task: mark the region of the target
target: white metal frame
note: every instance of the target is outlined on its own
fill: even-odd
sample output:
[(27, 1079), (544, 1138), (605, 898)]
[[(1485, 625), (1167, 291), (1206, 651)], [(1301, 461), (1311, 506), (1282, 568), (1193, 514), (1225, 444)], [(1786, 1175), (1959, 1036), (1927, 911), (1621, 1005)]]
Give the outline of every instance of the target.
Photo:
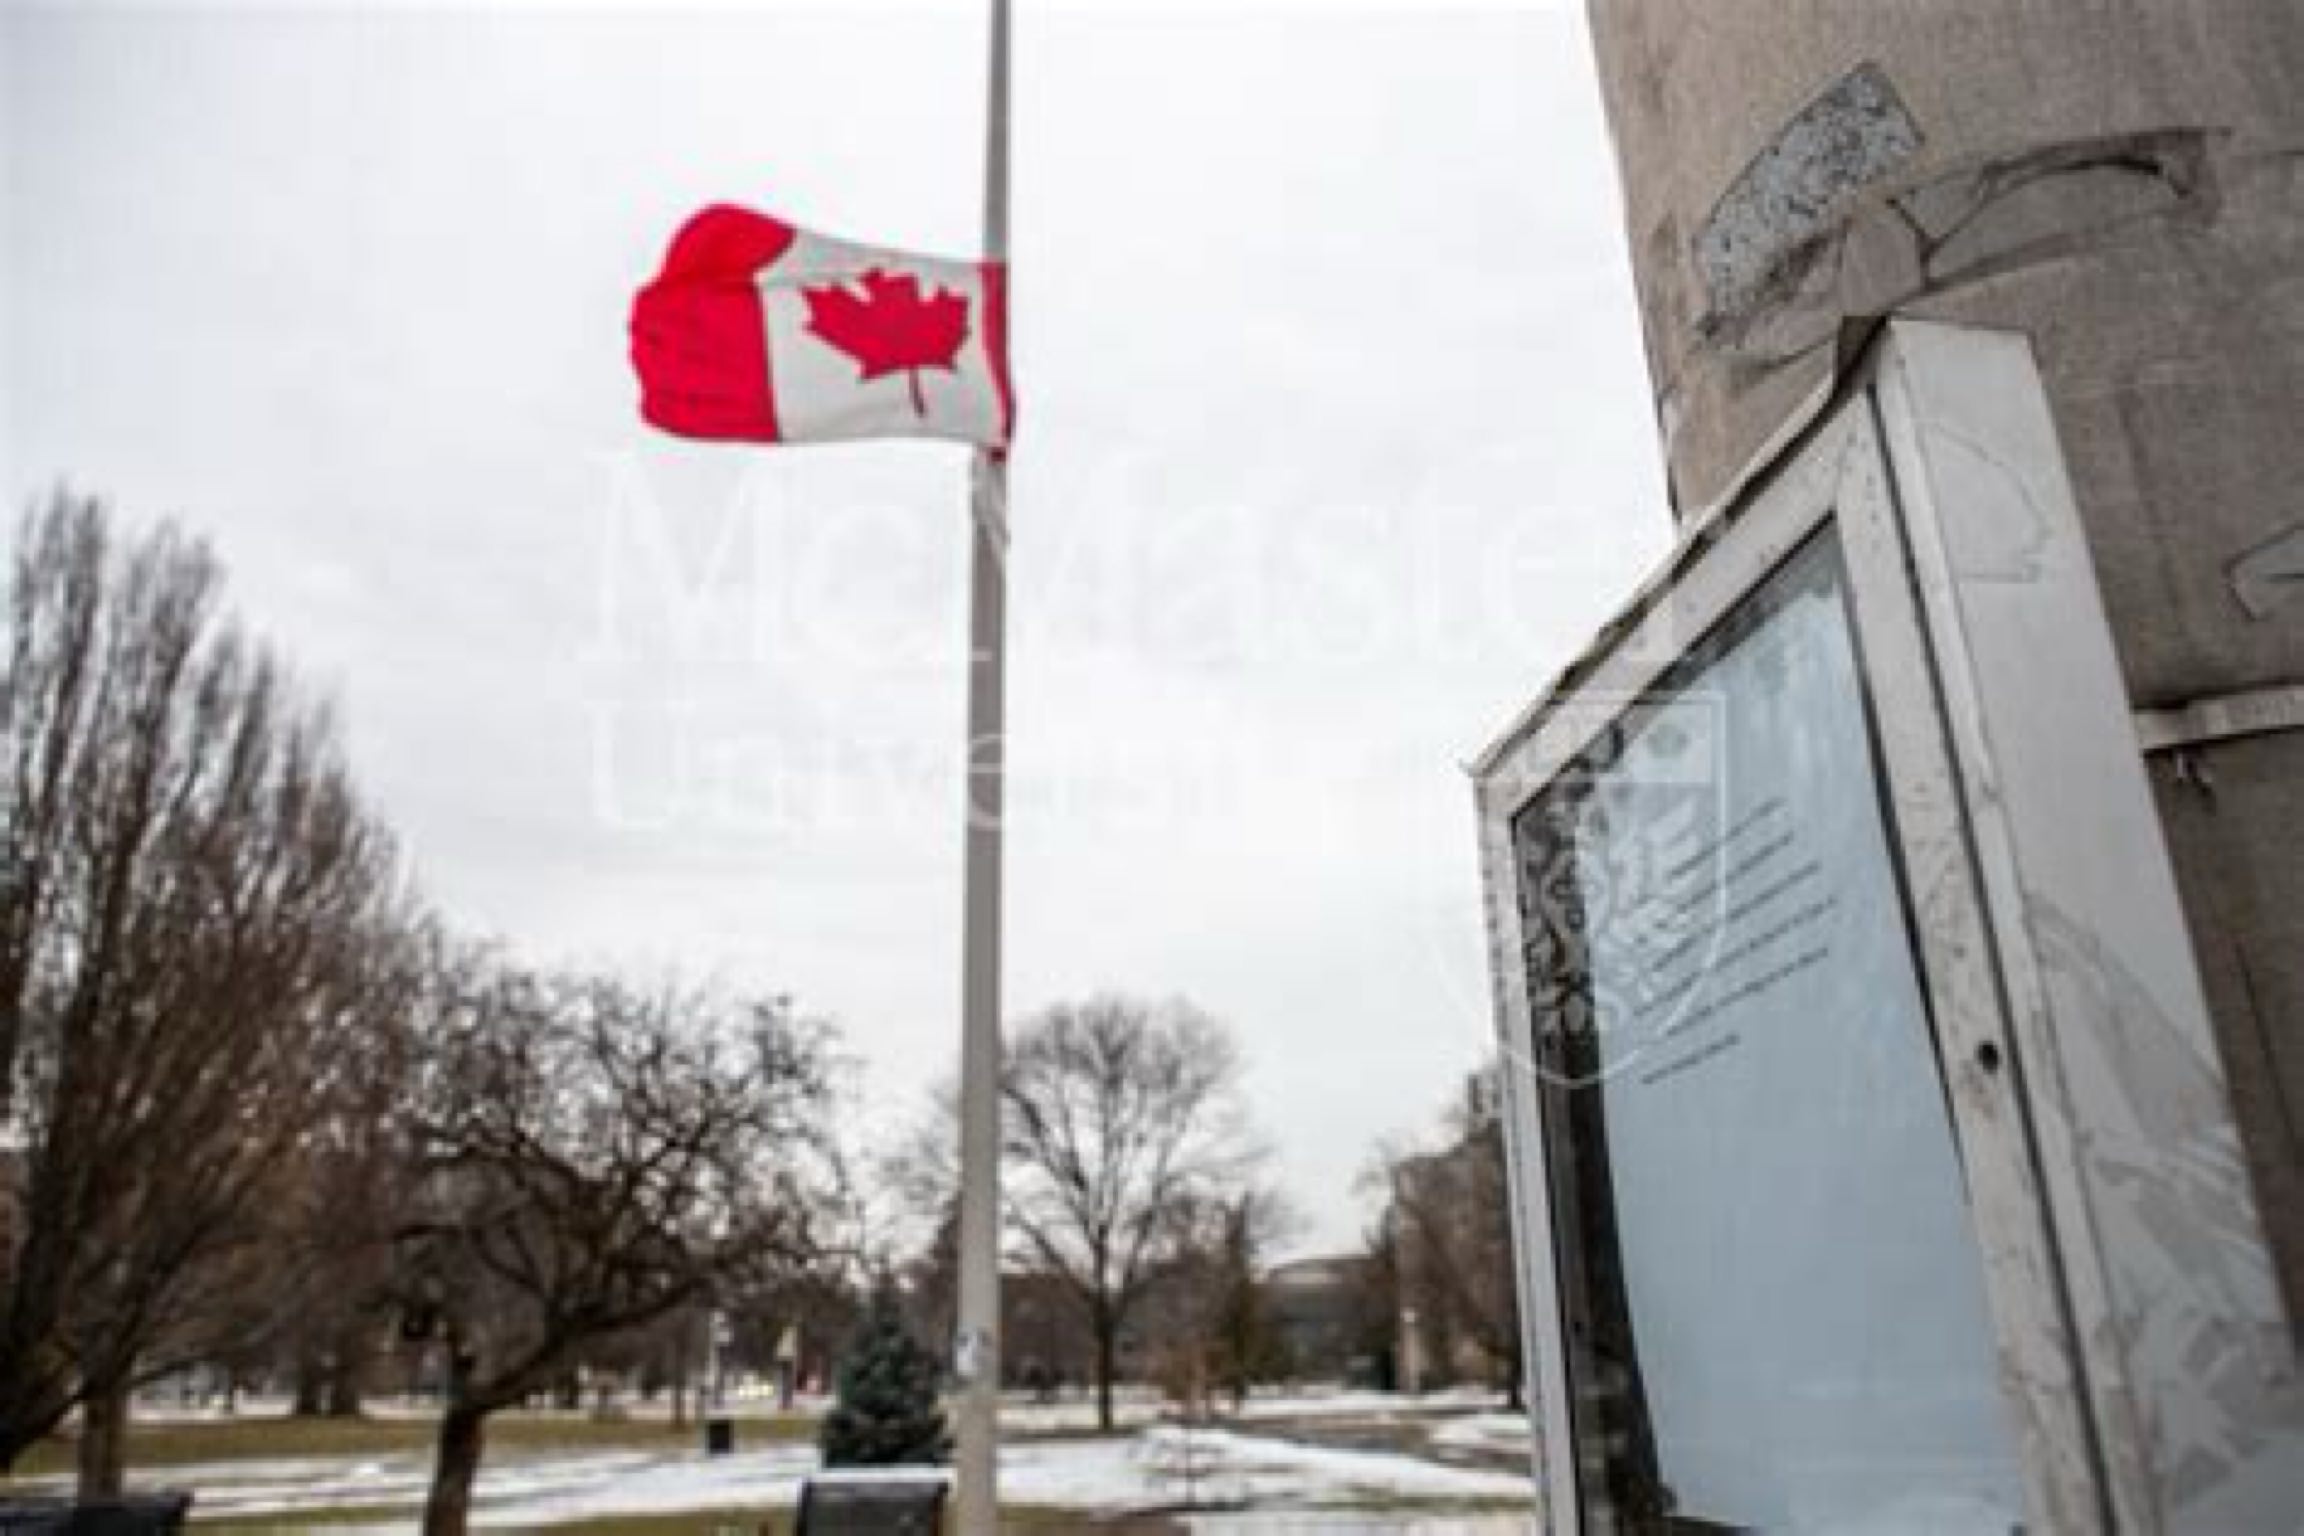
[(2041, 383), (2021, 335), (1898, 321), (1833, 409), (1734, 503), (1698, 525), (1586, 656), (1474, 763), (1497, 1019), (1507, 1092), (1510, 1165), (1539, 1482), (1550, 1531), (1581, 1531), (1543, 1133), (1511, 832), (1512, 818), (1808, 537), (1830, 522), (1841, 539), (1851, 614), (1878, 733), (1882, 775), (1984, 1273), (2004, 1390), (2024, 1469), (2032, 1530), (2285, 1530), (2304, 1506), (2304, 1409), (2292, 1330), (2278, 1299), (2203, 998), (2098, 590)]

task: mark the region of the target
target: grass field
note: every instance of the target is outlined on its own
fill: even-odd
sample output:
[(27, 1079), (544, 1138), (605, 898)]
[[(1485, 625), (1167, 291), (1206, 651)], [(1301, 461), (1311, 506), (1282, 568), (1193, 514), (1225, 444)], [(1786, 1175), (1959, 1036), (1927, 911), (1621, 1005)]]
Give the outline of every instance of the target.
[[(239, 1460), (430, 1453), (435, 1430), (432, 1420), (416, 1417), (339, 1419), (252, 1416), (240, 1418), (133, 1423), (126, 1461), (131, 1470)], [(596, 1420), (583, 1415), (507, 1412), (490, 1418), (487, 1435), (489, 1449), (546, 1451), (627, 1450), (666, 1451), (697, 1445), (702, 1432), (694, 1423), (680, 1428), (658, 1419)], [(816, 1420), (799, 1414), (740, 1419), (737, 1430), (740, 1445), (810, 1440), (816, 1432)], [(26, 1477), (70, 1473), (74, 1467), (74, 1445), (60, 1438), (42, 1442), (19, 1462), (15, 1473)]]
[[(553, 1526), (554, 1536), (793, 1536), (793, 1517), (790, 1511), (734, 1508), (661, 1515), (623, 1516)], [(1169, 1518), (1141, 1516), (1097, 1517), (1083, 1512), (1029, 1507), (1002, 1511), (1001, 1530), (1014, 1536), (1052, 1536), (1056, 1532), (1092, 1530), (1103, 1536), (1181, 1536), (1185, 1528)], [(232, 1530), (252, 1533), (324, 1531), (329, 1524), (370, 1526), (403, 1522), (409, 1517), (405, 1507), (337, 1511), (319, 1520), (310, 1514), (234, 1522)]]

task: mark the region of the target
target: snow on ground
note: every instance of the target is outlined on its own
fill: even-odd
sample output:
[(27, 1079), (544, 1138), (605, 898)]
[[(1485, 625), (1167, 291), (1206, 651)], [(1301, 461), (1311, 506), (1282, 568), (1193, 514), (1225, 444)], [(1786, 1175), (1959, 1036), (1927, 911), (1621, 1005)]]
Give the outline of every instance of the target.
[[(1163, 1426), (1126, 1438), (1015, 1441), (1002, 1450), (1002, 1495), (1007, 1502), (1106, 1513), (1200, 1505), (1215, 1512), (1190, 1516), (1192, 1530), (1218, 1536), (1287, 1532), (1423, 1532), (1435, 1536), (1488, 1536), (1528, 1529), (1526, 1480), (1512, 1475), (1448, 1466), (1406, 1455), (1315, 1447), (1238, 1432)], [(724, 1508), (790, 1506), (817, 1463), (812, 1447), (788, 1443), (716, 1458), (693, 1452), (622, 1451), (505, 1457), (483, 1470), (477, 1490), (475, 1524), (484, 1529), (533, 1529), (606, 1516)], [(424, 1497), (428, 1458), (396, 1455), (364, 1458), (286, 1458), (170, 1467), (153, 1481), (197, 1489), (196, 1515), (202, 1522), (370, 1510), (393, 1521), (377, 1530), (405, 1529)]]
[(1529, 1536), (1533, 1529), (1531, 1515), (1510, 1513), (1438, 1514), (1397, 1511), (1357, 1512), (1324, 1509), (1304, 1512), (1270, 1511), (1224, 1512), (1175, 1516), (1196, 1536)]
[(1307, 1392), (1251, 1395), (1244, 1410), (1247, 1417), (1312, 1417), (1347, 1414), (1369, 1416), (1441, 1414), (1457, 1414), (1494, 1407), (1499, 1395), (1487, 1389), (1466, 1387), (1413, 1395), (1354, 1389), (1312, 1390)]
[(636, 1470), (597, 1475), (584, 1458), (554, 1475), (532, 1476), (516, 1487), (481, 1477), (477, 1524), (482, 1528), (537, 1528), (609, 1516), (734, 1507), (788, 1506), (797, 1502), (801, 1482), (816, 1468), (817, 1456), (811, 1447), (790, 1445), (714, 1458), (691, 1452), (642, 1458), (651, 1464)]
[[(1395, 1517), (1380, 1528), (1400, 1531), (1454, 1503), (1479, 1507), (1523, 1503), (1530, 1493), (1524, 1478), (1441, 1465), (1409, 1456), (1324, 1449), (1230, 1432), (1161, 1427), (1128, 1439), (1038, 1440), (1011, 1444), (1002, 1450), (1002, 1497), (1006, 1502), (1107, 1513), (1197, 1504), (1229, 1506), (1267, 1518), (1290, 1512), (1330, 1511), (1308, 1529), (1339, 1530), (1335, 1516), (1355, 1508), (1415, 1501), (1421, 1513), (1407, 1522)], [(802, 1447), (785, 1448), (724, 1458), (665, 1457), (641, 1473), (584, 1479), (583, 1483), (511, 1492), (482, 1478), (483, 1524), (546, 1525), (613, 1514), (795, 1502), (801, 1480), (814, 1469), (815, 1455)], [(1206, 1525), (1210, 1531), (1277, 1529), (1234, 1523)], [(1500, 1529), (1526, 1530), (1525, 1515), (1508, 1519)], [(1467, 1527), (1426, 1522), (1428, 1530), (1456, 1532)]]
[(1188, 1486), (1201, 1502), (1257, 1507), (1430, 1500), (1523, 1500), (1529, 1495), (1525, 1477), (1450, 1466), (1408, 1455), (1307, 1445), (1222, 1430), (1163, 1428), (1132, 1442), (1138, 1463), (1171, 1498)]
[(1495, 1412), (1469, 1414), (1449, 1421), (1435, 1428), (1431, 1435), (1431, 1443), (1436, 1447), (1454, 1450), (1491, 1452), (1526, 1456), (1531, 1451), (1531, 1423), (1525, 1414)]
[[(1526, 1455), (1528, 1428), (1523, 1416), (1498, 1411), (1493, 1393), (1451, 1392), (1412, 1397), (1364, 1391), (1311, 1389), (1257, 1395), (1219, 1429), (1160, 1423), (1167, 1408), (1149, 1391), (1126, 1391), (1116, 1405), (1124, 1438), (1085, 1438), (1096, 1420), (1094, 1397), (1078, 1393), (1048, 1404), (1011, 1394), (1003, 1405), (1002, 1495), (1008, 1502), (1105, 1514), (1159, 1509), (1206, 1536), (1282, 1536), (1286, 1533), (1406, 1533), (1410, 1536), (1504, 1536), (1529, 1530), (1527, 1479), (1516, 1473), (1459, 1466), (1393, 1451), (1301, 1444), (1325, 1420), (1339, 1429), (1411, 1421), (1416, 1430), (1400, 1442), (1448, 1452)], [(813, 1446), (786, 1441), (714, 1458), (697, 1451), (501, 1449), (485, 1465), (475, 1494), (476, 1524), (484, 1529), (531, 1529), (608, 1516), (718, 1508), (791, 1506), (818, 1463)], [(224, 1461), (160, 1469), (140, 1482), (197, 1489), (196, 1516), (203, 1522), (373, 1510), (382, 1530), (406, 1531), (424, 1497), (431, 1467), (428, 1451)], [(138, 1411), (146, 1419), (210, 1417), (201, 1409), (147, 1404)], [(242, 1400), (232, 1418), (260, 1418), (287, 1405)], [(728, 1409), (741, 1419), (771, 1411), (767, 1402), (744, 1401)], [(422, 1404), (378, 1404), (382, 1414), (423, 1412)], [(358, 1528), (330, 1523), (330, 1532), (347, 1536)], [(1294, 1438), (1257, 1433), (1261, 1424)]]
[[(1499, 1395), (1483, 1389), (1456, 1389), (1413, 1396), (1364, 1390), (1329, 1388), (1252, 1394), (1237, 1417), (1248, 1420), (1309, 1419), (1331, 1416), (1374, 1417), (1462, 1414), (1495, 1407)], [(1046, 1404), (1011, 1392), (1004, 1397), (1000, 1418), (1006, 1430), (1029, 1434), (1093, 1430), (1097, 1424), (1094, 1395), (1080, 1392)], [(1159, 1394), (1143, 1388), (1116, 1393), (1115, 1420), (1122, 1428), (1156, 1424), (1173, 1409)], [(1218, 1405), (1229, 1412), (1228, 1401)]]

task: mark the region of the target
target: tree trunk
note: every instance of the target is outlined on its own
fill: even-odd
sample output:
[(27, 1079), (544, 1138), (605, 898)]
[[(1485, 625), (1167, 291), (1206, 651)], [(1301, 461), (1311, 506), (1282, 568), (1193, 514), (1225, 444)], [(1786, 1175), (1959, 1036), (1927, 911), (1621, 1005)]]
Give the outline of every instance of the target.
[(359, 1418), (363, 1413), (364, 1399), (359, 1362), (341, 1360), (329, 1374), (324, 1409), (326, 1416), (339, 1419)]
[(440, 1422), (432, 1484), (426, 1504), (422, 1529), (425, 1536), (465, 1536), (472, 1491), (484, 1448), (484, 1413), (459, 1400), (446, 1411)]
[(370, 1340), (364, 1324), (356, 1321), (339, 1332), (335, 1340), (326, 1381), (325, 1413), (331, 1418), (358, 1418), (363, 1412), (365, 1383), (371, 1360)]
[(444, 1409), (438, 1432), (432, 1482), (424, 1513), (422, 1536), (466, 1536), (472, 1492), (484, 1448), (485, 1417), (489, 1407), (474, 1402), (473, 1383), (479, 1361), (469, 1348), (451, 1331), (446, 1350), (446, 1368), (443, 1386)]
[(324, 1378), (328, 1370), (317, 1349), (309, 1347), (299, 1347), (294, 1364), (294, 1390), (291, 1414), (297, 1417), (316, 1417), (322, 1413), (324, 1400)]
[(1093, 1308), (1092, 1327), (1095, 1337), (1098, 1423), (1100, 1431), (1109, 1432), (1114, 1429), (1114, 1379), (1116, 1375), (1118, 1320), (1117, 1310), (1107, 1302), (1099, 1301)]
[(125, 1458), (125, 1439), (129, 1416), (129, 1395), (124, 1385), (98, 1390), (85, 1399), (82, 1409), (82, 1430), (78, 1450), (77, 1497), (83, 1500), (114, 1498), (122, 1492)]

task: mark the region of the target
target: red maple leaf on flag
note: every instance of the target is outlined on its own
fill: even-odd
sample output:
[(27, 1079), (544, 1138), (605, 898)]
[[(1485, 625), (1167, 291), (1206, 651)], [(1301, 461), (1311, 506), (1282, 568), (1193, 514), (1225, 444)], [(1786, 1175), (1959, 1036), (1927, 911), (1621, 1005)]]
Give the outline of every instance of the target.
[(847, 284), (802, 288), (809, 310), (811, 329), (828, 344), (858, 361), (864, 381), (901, 371), (907, 374), (916, 415), (926, 415), (918, 370), (931, 367), (955, 372), (957, 353), (968, 337), (968, 299), (964, 294), (942, 289), (924, 299), (918, 279), (912, 274), (892, 274), (878, 267), (866, 271), (858, 281), (861, 296)]

